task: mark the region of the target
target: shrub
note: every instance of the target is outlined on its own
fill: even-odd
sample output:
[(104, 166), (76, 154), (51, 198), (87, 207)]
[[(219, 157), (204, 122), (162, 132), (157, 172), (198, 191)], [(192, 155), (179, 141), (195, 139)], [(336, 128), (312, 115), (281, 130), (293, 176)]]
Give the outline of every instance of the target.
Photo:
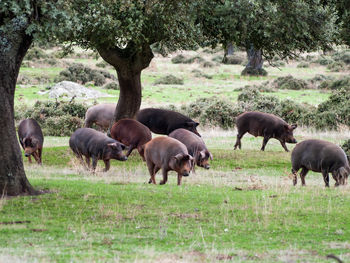
[(58, 82), (66, 80), (74, 82), (76, 82), (84, 84), (88, 82), (93, 81), (97, 86), (101, 86), (106, 82), (106, 78), (108, 78), (114, 80), (116, 79), (113, 75), (106, 71), (92, 69), (87, 67), (82, 64), (76, 63), (75, 63), (71, 65), (66, 69), (60, 72), (58, 77), (56, 79), (55, 77), (55, 82)]
[(239, 65), (247, 58), (244, 55), (236, 53), (235, 53), (232, 55), (224, 57), (224, 60), (223, 58), (222, 63), (226, 64)]
[(193, 75), (198, 78), (203, 78), (203, 77), (208, 79), (212, 79), (212, 76), (204, 73), (202, 71), (195, 69), (193, 70), (192, 71)]
[(337, 72), (341, 71), (346, 70), (346, 64), (342, 61), (337, 61), (332, 63), (327, 66), (327, 69), (333, 72)]
[(200, 63), (205, 61), (203, 58), (197, 55), (197, 56), (192, 57), (186, 60), (184, 63), (189, 64), (196, 63)]
[(207, 68), (211, 68), (215, 66), (215, 64), (209, 61), (205, 61), (201, 63), (201, 67)]
[(313, 62), (317, 63), (321, 65), (324, 65), (325, 66), (333, 63), (334, 61), (333, 59), (326, 57), (322, 57), (318, 59)]
[(187, 59), (184, 55), (180, 54), (171, 59), (171, 61), (174, 65), (175, 64), (185, 63), (185, 62)]
[(37, 101), (33, 107), (25, 107), (17, 106), (15, 109), (15, 118), (16, 122), (23, 119), (28, 118), (32, 118), (36, 120), (42, 128), (44, 135), (49, 136), (69, 136), (78, 128), (82, 127), (83, 122), (86, 110), (88, 108), (86, 104), (77, 103), (73, 101), (69, 102), (49, 101), (41, 102), (43, 101)]
[(257, 69), (249, 67), (246, 67), (241, 73), (242, 76), (267, 76), (267, 74), (268, 74), (266, 70), (262, 68), (261, 69)]
[(120, 88), (118, 83), (114, 81), (112, 82), (110, 82), (104, 85), (103, 88), (106, 89), (119, 90)]
[(278, 60), (276, 61), (271, 62), (271, 66), (276, 67), (284, 67), (286, 64), (284, 61)]
[(310, 64), (306, 62), (302, 62), (298, 64), (297, 67), (298, 68), (307, 68), (311, 65)]
[(169, 74), (171, 75), (167, 75), (158, 79), (154, 82), (154, 85), (164, 84), (167, 85), (173, 84), (176, 85), (183, 85), (184, 83), (184, 82), (182, 78), (174, 77), (176, 76)]
[(217, 126), (226, 129), (233, 128), (235, 123), (235, 118), (240, 112), (236, 106), (230, 102), (226, 100), (220, 99), (214, 96), (210, 98), (201, 98), (190, 104), (181, 108), (182, 112), (192, 118), (197, 118), (202, 126)]
[(33, 47), (29, 49), (24, 58), (24, 60), (36, 60), (44, 58), (47, 58), (48, 56), (43, 50), (38, 47)]
[(216, 55), (218, 56), (214, 56), (212, 59), (212, 61), (218, 63), (222, 63), (223, 59), (224, 58), (220, 55)]
[(106, 62), (102, 61), (103, 62), (96, 63), (96, 67), (104, 68), (108, 66), (108, 64)]
[(297, 90), (309, 88), (307, 82), (303, 80), (297, 79), (290, 75), (287, 76), (278, 78), (272, 82), (272, 86), (278, 89), (282, 89)]
[(332, 55), (332, 58), (336, 61), (340, 61), (344, 63), (345, 64), (350, 64), (350, 50), (344, 50), (336, 52)]
[(350, 139), (348, 140), (346, 140), (341, 147), (343, 149), (347, 156), (347, 157), (349, 161), (350, 155)]
[(348, 76), (335, 80), (326, 80), (320, 84), (319, 88), (326, 89), (335, 90), (339, 90), (343, 89), (346, 90), (350, 90), (350, 77)]

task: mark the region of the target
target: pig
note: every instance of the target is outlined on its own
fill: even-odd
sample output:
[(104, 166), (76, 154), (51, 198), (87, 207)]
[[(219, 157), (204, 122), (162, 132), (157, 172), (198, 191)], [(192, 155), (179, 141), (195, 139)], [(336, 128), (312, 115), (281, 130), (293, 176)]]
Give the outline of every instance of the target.
[(116, 104), (107, 103), (105, 104), (98, 104), (91, 107), (86, 111), (85, 118), (84, 127), (87, 128), (91, 128), (91, 126), (95, 123), (100, 129), (101, 130), (107, 130), (109, 127), (109, 125), (114, 116), (114, 113), (116, 108)]
[(71, 149), (81, 162), (84, 166), (84, 164), (82, 156), (84, 156), (88, 168), (90, 168), (90, 158), (92, 158), (92, 170), (95, 171), (97, 164), (97, 160), (103, 160), (105, 164), (105, 168), (104, 171), (108, 171), (110, 167), (110, 159), (114, 159), (122, 161), (126, 161), (127, 157), (121, 152), (125, 149), (125, 145), (107, 136), (103, 133), (90, 128), (79, 128), (74, 132), (70, 138), (69, 143)]
[(42, 163), (42, 151), (44, 139), (42, 131), (40, 126), (36, 120), (32, 119), (26, 119), (22, 121), (21, 121), (18, 128), (18, 133), (19, 141), (21, 145), (25, 152), (25, 156), (28, 157), (29, 163), (32, 163), (31, 158), (31, 154), (39, 165), (43, 164)]
[(175, 130), (169, 134), (169, 137), (176, 139), (183, 143), (187, 148), (188, 152), (194, 159), (194, 164), (198, 166), (203, 168), (208, 169), (210, 168), (209, 161), (209, 157), (212, 161), (213, 158), (212, 155), (208, 150), (202, 138), (191, 132), (185, 129), (181, 128)]
[(179, 128), (183, 128), (188, 130), (194, 133), (199, 136), (200, 136), (196, 128), (200, 124), (194, 121), (188, 117), (184, 115), (174, 111), (161, 109), (151, 108), (146, 108), (139, 111), (136, 116), (137, 121), (141, 122), (143, 124), (148, 127), (151, 131), (157, 134), (161, 134), (168, 135), (174, 130)]
[(121, 119), (111, 127), (111, 137), (129, 147), (128, 151), (126, 155), (128, 158), (134, 148), (137, 148), (138, 152), (145, 162), (143, 145), (151, 140), (152, 136), (151, 132), (148, 127), (137, 121), (132, 119)]
[(263, 152), (265, 149), (265, 147), (270, 138), (274, 138), (280, 141), (281, 144), (285, 151), (288, 152), (288, 150), (286, 146), (286, 142), (295, 144), (297, 142), (293, 135), (293, 131), (297, 128), (297, 124), (290, 125), (286, 123), (283, 119), (272, 114), (265, 113), (261, 112), (246, 112), (239, 115), (236, 119), (236, 123), (238, 131), (237, 139), (233, 149), (241, 148), (241, 139), (247, 132), (256, 137), (260, 136), (264, 137), (263, 143), (261, 149)]
[(335, 181), (336, 181), (335, 186), (341, 185), (345, 185), (350, 171), (349, 163), (346, 155), (342, 148), (330, 142), (316, 139), (310, 139), (298, 143), (293, 150), (291, 156), (293, 179), (293, 184), (297, 185), (297, 173), (300, 168), (302, 168), (300, 175), (303, 187), (305, 184), (305, 177), (309, 170), (322, 173), (326, 188), (329, 187), (329, 173), (331, 173)]
[(178, 140), (168, 137), (156, 137), (143, 146), (144, 148), (144, 154), (146, 161), (147, 166), (151, 177), (149, 183), (156, 184), (155, 178), (155, 174), (161, 169), (163, 174), (163, 180), (159, 183), (162, 185), (167, 183), (168, 177), (168, 171), (173, 170), (177, 172), (178, 176), (177, 181), (177, 185), (181, 185), (182, 176), (189, 176), (192, 166), (193, 159), (191, 155), (189, 155), (186, 146)]

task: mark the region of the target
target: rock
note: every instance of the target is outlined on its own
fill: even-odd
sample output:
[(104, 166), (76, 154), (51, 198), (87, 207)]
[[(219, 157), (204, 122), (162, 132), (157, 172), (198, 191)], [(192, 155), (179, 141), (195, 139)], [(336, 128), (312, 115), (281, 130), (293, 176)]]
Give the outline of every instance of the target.
[(72, 98), (74, 95), (78, 98), (83, 98), (88, 99), (102, 97), (112, 97), (112, 95), (107, 94), (88, 88), (85, 87), (77, 83), (69, 81), (63, 81), (58, 83), (51, 88), (49, 92), (49, 98), (63, 98), (61, 97)]

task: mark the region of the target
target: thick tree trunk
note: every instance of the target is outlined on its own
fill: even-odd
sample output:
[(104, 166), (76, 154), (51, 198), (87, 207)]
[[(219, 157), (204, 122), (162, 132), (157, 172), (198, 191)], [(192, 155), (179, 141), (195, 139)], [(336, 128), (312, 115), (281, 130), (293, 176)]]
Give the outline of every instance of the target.
[(262, 50), (256, 50), (252, 45), (247, 51), (248, 63), (245, 68), (241, 73), (241, 75), (246, 75), (263, 76), (267, 75), (267, 72), (262, 68), (263, 66)]
[(19, 32), (12, 32), (11, 36), (0, 36), (1, 37), (6, 37), (9, 41), (6, 47), (0, 44), (0, 129), (0, 183), (0, 194), (14, 196), (24, 194), (35, 194), (37, 193), (30, 184), (26, 177), (23, 165), (22, 155), (16, 135), (16, 132), (14, 122), (14, 94), (18, 75), (21, 63), (23, 58), (32, 42), (32, 38), (25, 35), (24, 30)]
[(141, 76), (141, 71), (149, 65), (153, 57), (152, 51), (149, 45), (145, 45), (141, 47), (134, 47), (132, 44), (124, 49), (115, 48), (113, 49), (109, 49), (99, 48), (98, 51), (102, 58), (116, 69), (120, 87), (120, 93), (116, 110), (114, 116), (114, 120), (110, 123), (109, 132), (112, 125), (117, 121), (123, 118), (134, 118), (140, 108), (142, 95)]

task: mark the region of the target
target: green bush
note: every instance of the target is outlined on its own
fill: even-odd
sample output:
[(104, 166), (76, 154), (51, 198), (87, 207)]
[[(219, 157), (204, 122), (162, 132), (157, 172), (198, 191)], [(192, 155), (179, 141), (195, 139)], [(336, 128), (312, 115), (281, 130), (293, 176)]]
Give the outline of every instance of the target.
[(235, 53), (232, 55), (224, 57), (224, 60), (223, 58), (222, 63), (226, 64), (239, 65), (246, 59), (246, 56), (241, 54)]
[(33, 47), (29, 49), (24, 58), (24, 60), (36, 60), (40, 59), (47, 58), (50, 56), (44, 52), (41, 48), (37, 47)]
[(212, 62), (208, 61), (205, 61), (201, 63), (201, 67), (207, 68), (211, 68), (215, 66), (216, 65)]
[(171, 59), (171, 62), (174, 64), (181, 64), (179, 63), (185, 64), (200, 63), (204, 61), (205, 60), (198, 55), (194, 56), (189, 58), (181, 54), (178, 55)]
[(187, 57), (183, 56), (185, 55), (180, 54), (171, 59), (171, 62), (174, 64), (186, 63), (185, 62), (187, 59)]
[(85, 104), (77, 103), (73, 101), (69, 102), (49, 101), (37, 101), (33, 107), (21, 106), (15, 106), (15, 119), (17, 124), (21, 119), (32, 118), (38, 122), (42, 129), (45, 136), (69, 136), (78, 128), (82, 127), (84, 121), (85, 113), (88, 107)]
[(120, 88), (118, 83), (114, 81), (112, 82), (110, 82), (104, 85), (102, 88), (106, 89), (119, 90)]
[(332, 55), (332, 58), (336, 61), (340, 61), (344, 63), (344, 64), (348, 64), (349, 66), (350, 62), (350, 50), (344, 50), (336, 52)]
[(326, 89), (335, 90), (339, 90), (343, 89), (346, 90), (350, 90), (350, 78), (349, 76), (345, 76), (345, 77), (334, 80), (326, 80), (321, 83), (319, 87), (319, 88)]
[(245, 68), (241, 73), (242, 76), (267, 76), (268, 74), (266, 70), (262, 68), (260, 69), (256, 69), (249, 67), (245, 67)]
[(214, 96), (210, 98), (202, 98), (198, 99), (194, 102), (181, 107), (182, 112), (192, 118), (198, 119), (202, 126), (217, 126), (226, 129), (233, 128), (235, 123), (235, 117), (241, 113), (235, 105), (230, 102), (226, 100), (220, 99)]
[(306, 81), (299, 79), (297, 79), (290, 75), (287, 76), (281, 77), (280, 77), (276, 79), (272, 82), (272, 86), (277, 89), (285, 89), (294, 90), (307, 89), (308, 87), (308, 85)]
[(343, 149), (347, 156), (347, 157), (349, 161), (350, 155), (350, 139), (348, 140), (346, 140), (341, 147)]
[(184, 83), (183, 79), (170, 74), (171, 75), (167, 75), (158, 79), (154, 82), (154, 85), (164, 84), (165, 85), (172, 85), (170, 84), (177, 85), (183, 85)]
[(60, 72), (58, 77), (56, 79), (55, 77), (55, 82), (59, 82), (65, 80), (76, 82), (84, 84), (88, 82), (93, 82), (97, 86), (101, 86), (106, 82), (106, 78), (114, 80), (116, 79), (113, 75), (106, 71), (102, 70), (97, 70), (89, 68), (79, 63), (75, 63), (71, 65), (66, 69)]
[(327, 69), (333, 72), (338, 72), (346, 70), (346, 64), (342, 61), (336, 61), (332, 63), (327, 66)]
[(320, 58), (314, 61), (314, 62), (319, 64), (322, 65), (326, 66), (327, 65), (334, 63), (334, 60), (328, 57), (320, 57)]
[(306, 62), (302, 62), (298, 64), (297, 67), (298, 68), (309, 68), (310, 64)]
[(96, 63), (96, 67), (105, 68), (109, 65), (109, 64), (103, 61), (102, 62)]
[(213, 76), (206, 74), (201, 71), (197, 69), (195, 69), (191, 71), (193, 73), (194, 77), (200, 78), (204, 78), (203, 77), (207, 79), (212, 79)]

